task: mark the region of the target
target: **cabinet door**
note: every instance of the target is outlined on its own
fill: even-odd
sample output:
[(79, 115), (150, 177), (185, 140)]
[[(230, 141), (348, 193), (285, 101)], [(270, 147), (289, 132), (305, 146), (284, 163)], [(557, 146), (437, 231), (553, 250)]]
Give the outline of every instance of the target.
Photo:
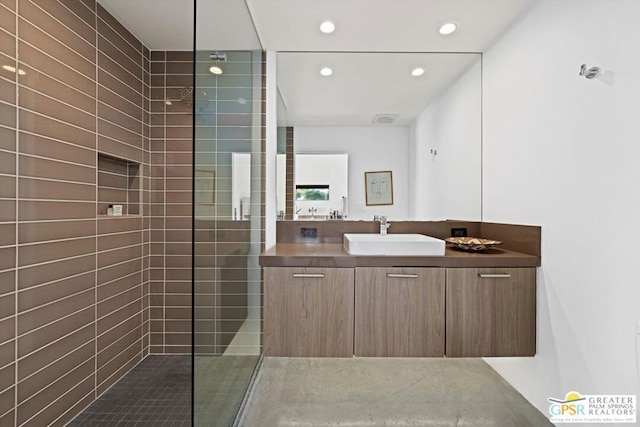
[(440, 357), (444, 355), (445, 335), (445, 299), (445, 270), (438, 268), (356, 268), (355, 356), (402, 357)]
[(446, 356), (452, 357), (511, 356), (531, 356), (535, 355), (536, 337), (536, 299), (535, 268), (447, 268)]
[(353, 349), (354, 268), (309, 268), (267, 267), (264, 271), (264, 356), (282, 356), (299, 357), (304, 356), (327, 357), (352, 357)]

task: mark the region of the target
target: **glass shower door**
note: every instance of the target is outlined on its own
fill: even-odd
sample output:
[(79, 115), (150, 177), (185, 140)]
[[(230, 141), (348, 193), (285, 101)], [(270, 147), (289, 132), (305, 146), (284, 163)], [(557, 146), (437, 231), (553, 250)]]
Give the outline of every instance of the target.
[[(209, 52), (196, 52), (196, 86), (194, 90), (195, 125), (194, 191), (194, 425), (230, 425), (235, 417), (260, 355), (261, 321), (261, 269), (258, 263), (258, 257), (263, 248), (264, 208), (262, 188), (263, 161), (262, 148), (262, 51), (237, 52), (225, 52), (226, 61), (211, 61)], [(208, 69), (216, 65), (225, 71), (221, 74), (213, 74)]]
[[(222, 14), (226, 20), (251, 23), (244, 2), (209, 1), (196, 1), (195, 82), (192, 93), (194, 121), (193, 208), (194, 245), (193, 282), (193, 404), (195, 426), (229, 426), (233, 424), (259, 360), (261, 352), (261, 270), (257, 260), (264, 247), (264, 155), (263, 84), (264, 70), (263, 55), (256, 38), (252, 48), (244, 50), (226, 50), (225, 34), (216, 33)], [(246, 10), (224, 10), (240, 6)], [(245, 31), (255, 31), (250, 25)]]

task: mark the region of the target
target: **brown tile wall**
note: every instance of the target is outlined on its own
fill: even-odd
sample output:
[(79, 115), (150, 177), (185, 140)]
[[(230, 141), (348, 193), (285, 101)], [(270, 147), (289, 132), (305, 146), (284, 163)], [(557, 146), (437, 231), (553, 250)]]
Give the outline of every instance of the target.
[(191, 353), (191, 306), (192, 202), (192, 107), (187, 98), (181, 100), (193, 85), (193, 53), (177, 51), (153, 51), (151, 55), (151, 208), (150, 327), (150, 353)]
[(285, 219), (289, 220), (293, 220), (295, 211), (295, 195), (294, 180), (295, 176), (294, 171), (294, 160), (295, 156), (294, 143), (294, 127), (290, 126), (291, 127), (286, 127), (285, 134), (286, 163), (285, 170), (286, 168), (285, 177), (285, 184), (286, 204)]
[[(0, 425), (63, 425), (148, 353), (149, 342), (150, 170), (149, 136), (150, 52), (93, 0), (74, 1), (40, 0), (1, 0), (0, 5), (0, 63), (9, 69), (0, 68)], [(134, 169), (126, 200), (137, 206), (121, 218), (105, 217), (98, 195), (98, 151), (122, 159)], [(104, 193), (104, 201), (115, 196)]]

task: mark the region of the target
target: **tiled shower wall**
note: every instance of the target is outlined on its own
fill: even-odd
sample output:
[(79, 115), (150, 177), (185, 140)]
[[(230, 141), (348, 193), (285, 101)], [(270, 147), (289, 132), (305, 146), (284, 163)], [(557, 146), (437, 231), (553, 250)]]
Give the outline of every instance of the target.
[[(149, 140), (150, 52), (93, 0), (0, 0), (0, 219), (0, 425), (62, 425), (118, 379), (146, 355), (149, 347), (148, 312), (150, 235), (149, 220), (150, 157)], [(106, 205), (126, 193), (124, 217), (106, 217)], [(107, 161), (103, 170), (98, 161), (100, 152)]]
[(294, 220), (295, 206), (295, 189), (294, 185), (295, 177), (294, 169), (295, 165), (294, 158), (295, 160), (294, 137), (294, 127), (290, 126), (285, 128), (285, 151), (286, 155), (285, 188), (286, 209), (285, 214), (285, 219), (290, 220)]

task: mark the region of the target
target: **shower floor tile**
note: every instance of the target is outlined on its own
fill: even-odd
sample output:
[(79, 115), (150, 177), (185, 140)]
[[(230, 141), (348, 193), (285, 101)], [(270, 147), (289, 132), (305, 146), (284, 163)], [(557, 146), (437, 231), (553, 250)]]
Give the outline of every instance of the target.
[(191, 355), (149, 355), (119, 381), (75, 418), (67, 426), (162, 426), (182, 427), (191, 426)]

